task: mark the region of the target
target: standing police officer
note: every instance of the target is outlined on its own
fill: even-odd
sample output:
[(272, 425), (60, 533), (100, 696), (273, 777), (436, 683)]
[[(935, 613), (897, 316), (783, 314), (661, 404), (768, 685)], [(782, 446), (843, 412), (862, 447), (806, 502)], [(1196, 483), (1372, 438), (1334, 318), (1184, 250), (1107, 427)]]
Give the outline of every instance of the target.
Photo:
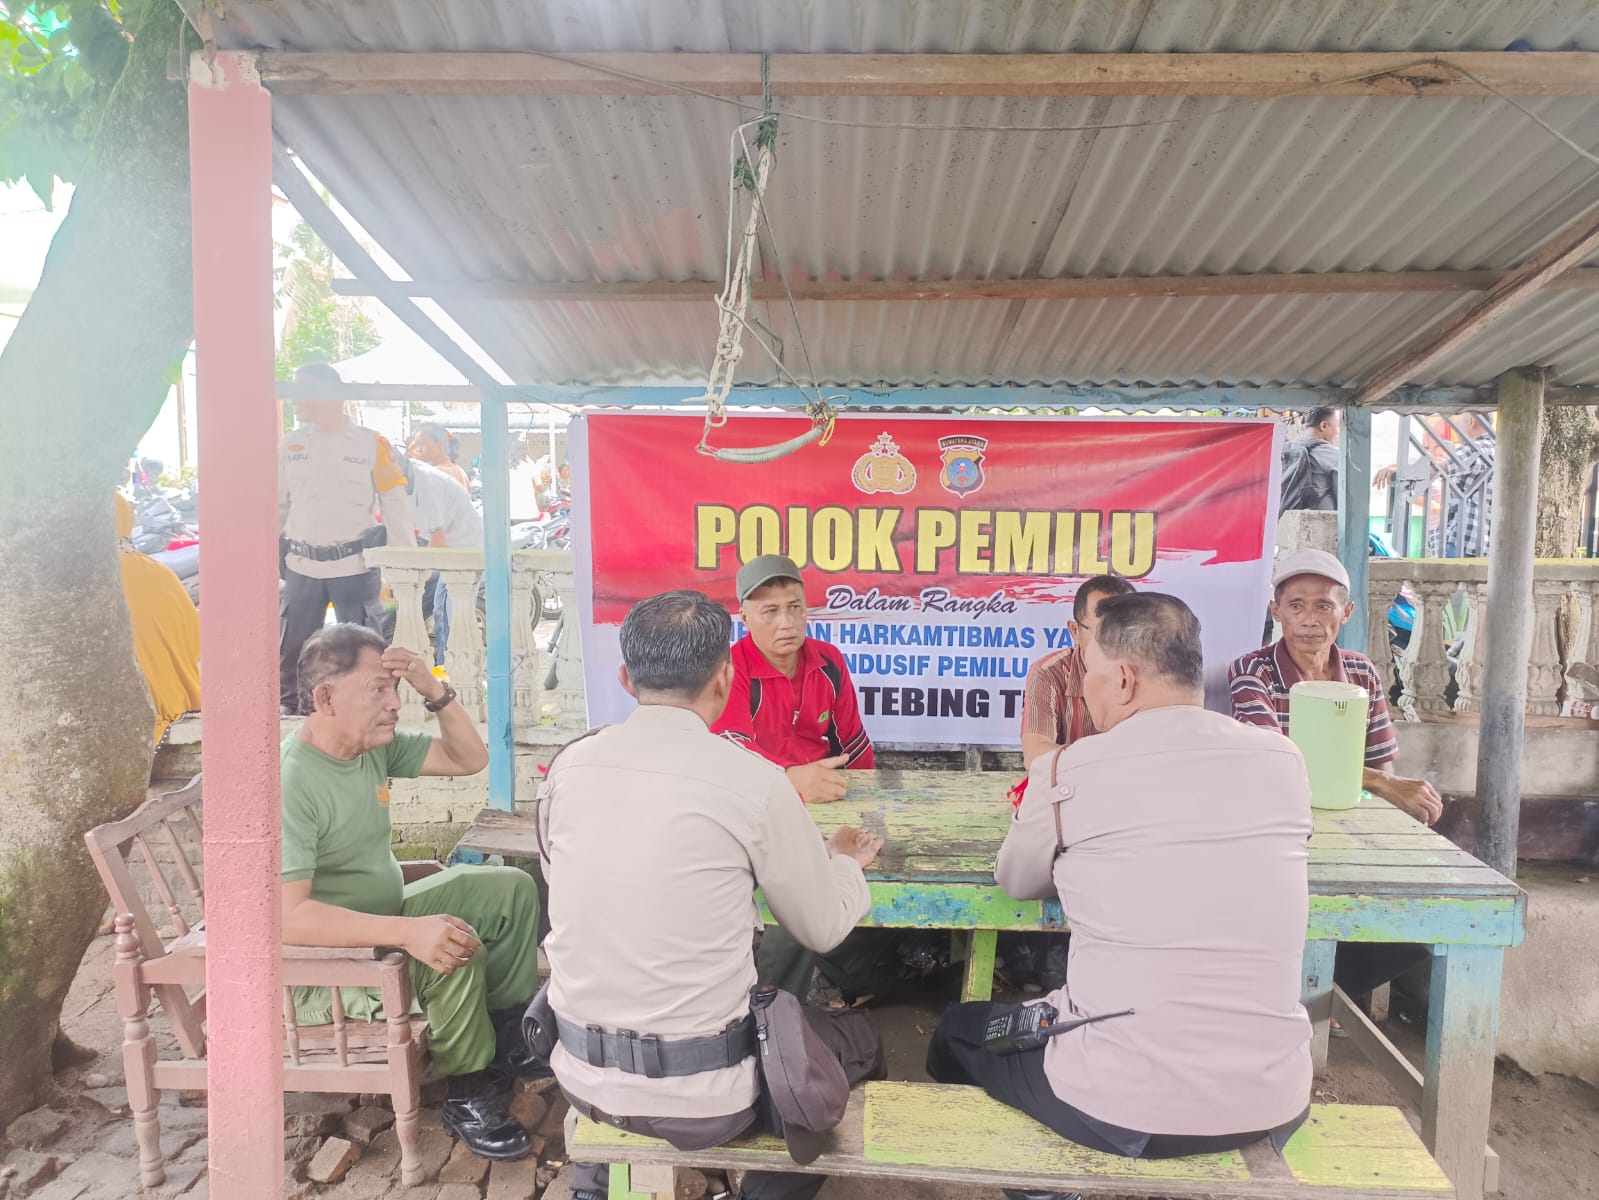
[[(339, 399), (297, 400), (295, 406), (302, 423), (284, 439), (279, 451), (279, 535), (286, 543), (285, 582), (280, 609), (280, 702), (284, 713), (298, 713), (297, 660), (304, 644), (324, 623), (329, 602), (340, 622), (360, 624), (382, 632), (381, 571), (365, 566), (364, 549), (380, 545), (413, 546), (415, 531), (403, 474), (388, 439), (346, 419)], [(338, 387), (341, 379), (329, 364), (309, 364), (296, 370), (295, 382)], [(381, 509), (382, 526), (374, 526), (374, 508)]]

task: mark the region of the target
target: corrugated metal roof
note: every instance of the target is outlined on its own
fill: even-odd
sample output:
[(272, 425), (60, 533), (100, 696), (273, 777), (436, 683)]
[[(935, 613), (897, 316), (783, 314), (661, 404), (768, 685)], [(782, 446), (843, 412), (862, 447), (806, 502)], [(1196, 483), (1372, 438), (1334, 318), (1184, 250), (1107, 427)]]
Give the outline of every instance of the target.
[[(977, 278), (1507, 267), (1599, 199), (1597, 170), (1500, 100), (1294, 98), (1247, 105), (1225, 99), (846, 98), (784, 101), (792, 112), (891, 124), (1075, 125), (1207, 118), (1135, 129), (1039, 134), (852, 128), (783, 121), (769, 208), (790, 275), (830, 279)], [(413, 279), (547, 281), (721, 279), (725, 254), (729, 134), (740, 110), (700, 97), (279, 96), (274, 115), (283, 138)], [(1069, 3), (1004, 0), (813, 0), (808, 4), (688, 0), (457, 1), (447, 5), (244, 0), (227, 6), (230, 44), (306, 50), (646, 50), (863, 52), (1497, 50), (1519, 40), (1537, 49), (1599, 49), (1599, 8), (1584, 0), (1505, 4), (1482, 0)], [(1344, 383), (1370, 370), (1463, 297), (1415, 294), (1092, 301), (823, 302), (797, 306), (817, 374), (828, 383)], [(712, 352), (716, 317), (711, 304), (445, 301), (448, 312), (520, 383), (672, 383), (702, 375)], [(1563, 383), (1599, 383), (1599, 297), (1550, 293), (1495, 326), (1419, 382), (1476, 383), (1521, 362), (1551, 365)], [(1525, 106), (1591, 147), (1599, 147), (1599, 100), (1532, 99)], [(758, 315), (782, 337), (786, 367), (804, 376), (798, 335), (782, 303), (762, 304)], [(741, 360), (741, 382), (778, 382), (779, 374), (753, 346)]]

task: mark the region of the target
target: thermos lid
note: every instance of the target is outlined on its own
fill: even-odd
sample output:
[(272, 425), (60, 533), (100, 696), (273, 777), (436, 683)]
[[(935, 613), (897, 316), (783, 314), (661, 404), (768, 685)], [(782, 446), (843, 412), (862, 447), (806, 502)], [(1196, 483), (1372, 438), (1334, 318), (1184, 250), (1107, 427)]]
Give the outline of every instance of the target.
[(1301, 696), (1326, 700), (1347, 702), (1365, 698), (1369, 695), (1365, 688), (1355, 684), (1330, 680), (1300, 681), (1290, 687), (1290, 697)]

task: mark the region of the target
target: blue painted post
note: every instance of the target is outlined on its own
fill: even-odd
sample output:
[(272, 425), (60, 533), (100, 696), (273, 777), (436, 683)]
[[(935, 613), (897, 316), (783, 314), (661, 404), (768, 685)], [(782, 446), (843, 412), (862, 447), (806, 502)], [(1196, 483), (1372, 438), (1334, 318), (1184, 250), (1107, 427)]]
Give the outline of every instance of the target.
[(1338, 943), (1334, 941), (1306, 940), (1303, 958), (1303, 979), (1301, 1000), (1313, 1024), (1313, 1037), (1312, 1048), (1314, 1068), (1318, 1073), (1326, 1070), (1331, 1022), (1334, 963)]
[(1344, 411), (1341, 467), (1339, 473), (1339, 557), (1349, 574), (1354, 612), (1337, 639), (1342, 647), (1366, 653), (1368, 640), (1369, 547), (1371, 476), (1371, 410), (1363, 407), (1350, 407)]
[(1455, 1187), (1458, 1200), (1481, 1200), (1485, 1190), (1486, 1142), (1489, 1131), (1503, 957), (1501, 946), (1435, 946), (1430, 988), (1421, 1119), (1423, 1140)]
[(488, 388), (483, 391), (481, 410), (487, 672), (487, 695), (489, 767), (489, 799), (491, 807), (511, 811), (514, 807), (514, 739), (511, 683), (509, 485), (507, 393), (501, 388)]

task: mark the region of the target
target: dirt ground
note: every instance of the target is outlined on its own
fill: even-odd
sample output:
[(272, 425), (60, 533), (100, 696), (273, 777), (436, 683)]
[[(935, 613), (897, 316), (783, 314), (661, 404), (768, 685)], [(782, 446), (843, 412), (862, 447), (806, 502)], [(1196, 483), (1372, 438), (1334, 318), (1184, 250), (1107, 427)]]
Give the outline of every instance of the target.
[[(59, 1073), (52, 1106), (70, 1121), (50, 1150), (74, 1160), (57, 1179), (30, 1193), (36, 1200), (112, 1200), (137, 1194), (133, 1135), (122, 1092), (121, 1029), (111, 993), (109, 935), (92, 943), (64, 1010), (64, 1029), (75, 1042), (99, 1053), (96, 1060)], [(1502, 1195), (1508, 1200), (1599, 1200), (1599, 1089), (1557, 1074), (1533, 1077), (1502, 1063), (1495, 1084), (1491, 1143), (1502, 1159)], [(878, 1009), (892, 1078), (924, 1079), (926, 1043), (945, 1001), (954, 997), (954, 979), (945, 979), (923, 1003)], [(174, 1104), (162, 1108), (163, 1146), (172, 1164), (168, 1195), (208, 1196), (204, 1174), (204, 1108)], [(1398, 1103), (1389, 1086), (1347, 1040), (1333, 1040), (1329, 1073), (1316, 1084), (1321, 1102)], [(1001, 1193), (872, 1180), (833, 1180), (821, 1194), (827, 1200), (998, 1200)], [(1388, 1035), (1416, 1060), (1422, 1053), (1421, 1031), (1396, 1021), (1387, 1026)], [(552, 1200), (567, 1200), (560, 1179), (543, 1193)], [(92, 1073), (106, 1076), (103, 1087), (90, 1089)], [(294, 1196), (316, 1196), (315, 1188), (302, 1184)], [(174, 1052), (169, 1038), (163, 1037), (165, 1054)], [(164, 1035), (158, 1014), (153, 1024)]]

